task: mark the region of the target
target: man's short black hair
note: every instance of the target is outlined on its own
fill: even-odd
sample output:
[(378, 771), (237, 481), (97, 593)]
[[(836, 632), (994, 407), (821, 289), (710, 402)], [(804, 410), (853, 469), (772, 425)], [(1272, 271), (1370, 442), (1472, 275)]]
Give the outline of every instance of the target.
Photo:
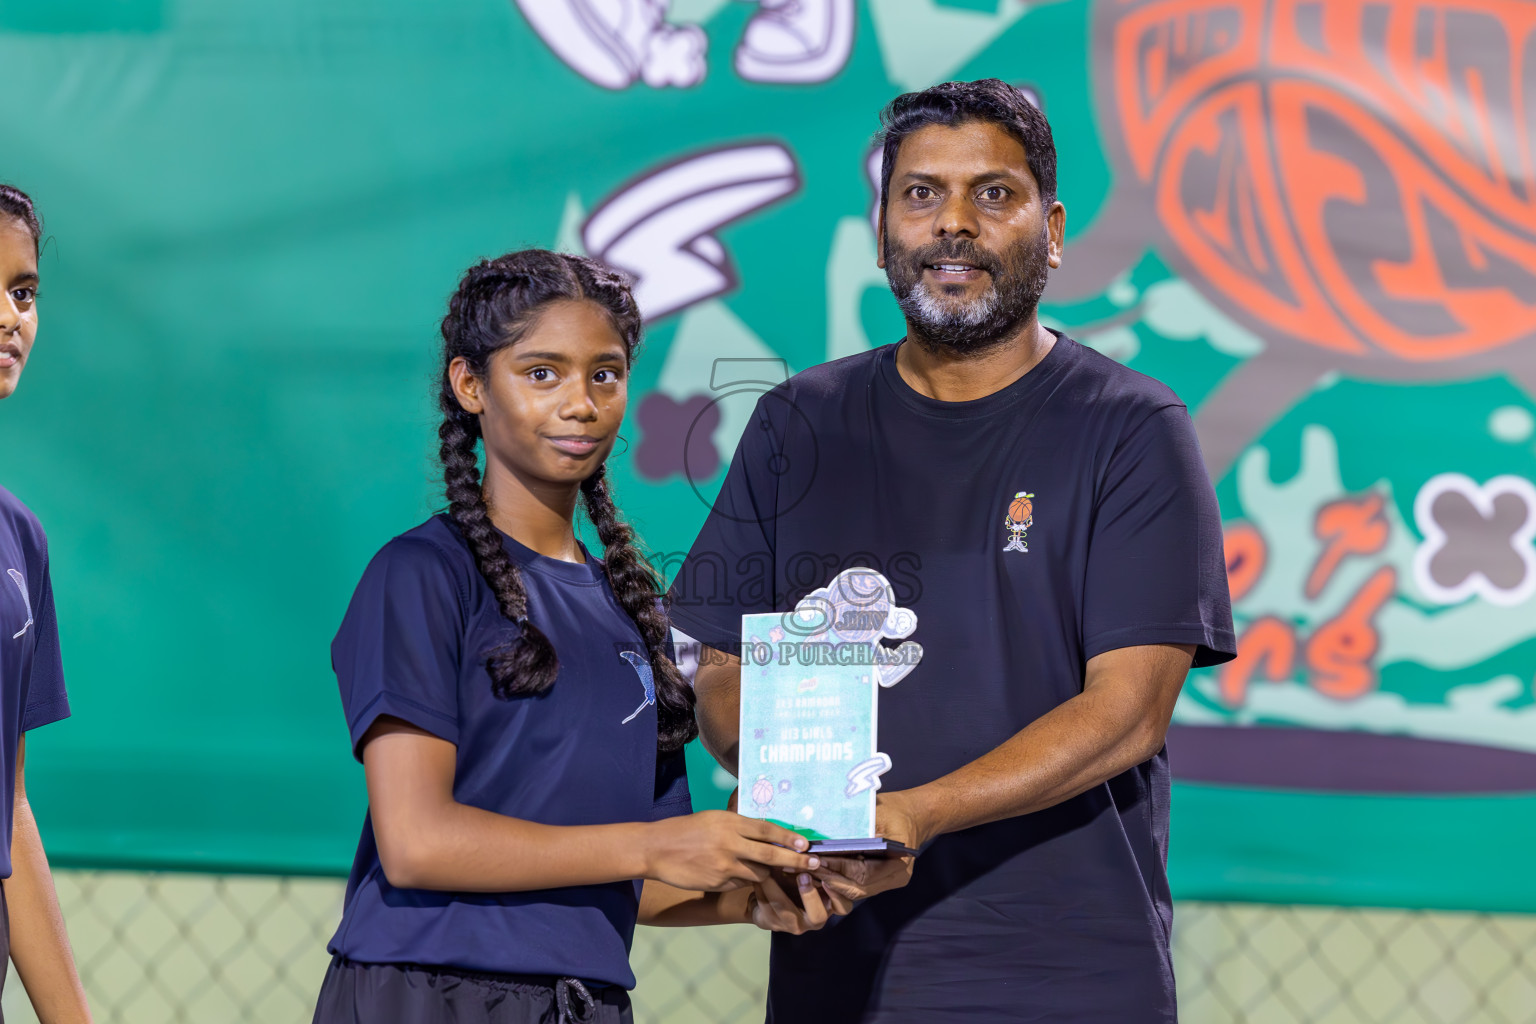
[(906, 137), (923, 128), (934, 125), (953, 127), (975, 122), (997, 124), (1023, 145), (1029, 168), (1037, 184), (1044, 206), (1056, 201), (1056, 153), (1051, 128), (1043, 112), (1018, 89), (996, 78), (965, 82), (944, 82), (922, 91), (899, 95), (880, 114), (882, 128), (875, 138), (883, 147), (880, 205), (882, 212), (886, 207), (890, 180), (899, 147)]

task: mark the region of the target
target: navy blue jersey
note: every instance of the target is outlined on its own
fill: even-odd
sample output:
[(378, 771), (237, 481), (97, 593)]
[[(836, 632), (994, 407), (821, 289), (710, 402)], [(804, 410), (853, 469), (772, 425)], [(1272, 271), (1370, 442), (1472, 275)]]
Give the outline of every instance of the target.
[[(1019, 380), (984, 398), (952, 404), (922, 396), (900, 378), (893, 345), (807, 370), (761, 398), (707, 522), (673, 584), (672, 618), (678, 628), (710, 646), (735, 652), (742, 614), (785, 610), (846, 567), (869, 566), (888, 576), (897, 602), (915, 610), (923, 659), (907, 678), (879, 694), (879, 746), (894, 761), (883, 787), (896, 791), (923, 784), (972, 762), (1082, 690), (1087, 660), (1112, 649), (1155, 643), (1196, 644), (1198, 665), (1227, 660), (1235, 650), (1217, 506), (1186, 410), (1170, 389), (1060, 336), (1043, 360)], [(1171, 905), (1165, 869), (1169, 805), (1167, 754), (1155, 758), (1054, 808), (940, 837), (919, 856), (909, 886), (873, 897), (817, 934), (773, 937), (768, 1015), (782, 1022), (985, 1020), (1103, 1022), (1173, 1021), (1176, 1011), (1169, 948)]]
[(12, 870), (10, 848), (17, 750), (22, 733), (69, 716), (70, 710), (65, 690), (45, 534), (30, 510), (5, 489), (0, 487), (0, 588), (0, 835), (7, 839), (0, 847), (0, 878), (8, 878)]
[[(457, 746), (454, 797), (460, 803), (547, 825), (583, 825), (654, 820), (691, 811), (682, 754), (658, 759), (655, 691), (637, 665), (650, 668), (642, 635), (612, 594), (598, 559), (575, 564), (539, 555), (506, 536), (503, 543), (523, 574), (530, 620), (548, 636), (561, 660), (558, 677), (546, 695), (500, 700), (493, 695), (486, 654), (515, 634), (452, 521), (442, 515), (392, 540), (369, 563), (331, 649), (354, 749), (378, 716), (393, 715)], [(628, 952), (638, 912), (639, 881), (511, 893), (457, 893), (393, 888), (384, 876), (370, 819), (366, 819), (349, 881), (342, 921), (329, 950), (358, 962), (419, 964), (482, 971), (567, 976), (633, 988)]]

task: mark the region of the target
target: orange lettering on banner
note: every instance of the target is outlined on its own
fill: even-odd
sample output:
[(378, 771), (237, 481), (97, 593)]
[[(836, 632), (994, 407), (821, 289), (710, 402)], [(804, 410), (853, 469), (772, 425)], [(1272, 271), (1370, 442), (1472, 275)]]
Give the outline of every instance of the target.
[(1294, 667), (1297, 642), (1293, 626), (1276, 617), (1267, 615), (1254, 621), (1238, 641), (1235, 658), (1222, 667), (1218, 679), (1219, 692), (1224, 702), (1235, 708), (1244, 703), (1250, 682), (1263, 666), (1261, 677), (1268, 680), (1281, 680), (1290, 677)]
[(1376, 614), (1396, 590), (1396, 570), (1385, 565), (1369, 578), (1338, 616), (1318, 628), (1307, 642), (1305, 654), (1312, 686), (1324, 695), (1337, 699), (1351, 699), (1363, 695), (1376, 685), (1377, 675), (1371, 661), (1379, 648), (1379, 635), (1373, 621)]
[(1306, 580), (1304, 591), (1308, 599), (1316, 599), (1344, 559), (1351, 555), (1367, 555), (1377, 553), (1385, 547), (1390, 535), (1390, 526), (1383, 514), (1384, 499), (1380, 494), (1370, 493), (1357, 498), (1344, 498), (1325, 505), (1318, 511), (1314, 525), (1315, 535), (1326, 544)]
[(1231, 600), (1235, 602), (1247, 594), (1262, 575), (1267, 563), (1267, 545), (1259, 531), (1249, 524), (1243, 523), (1228, 528), (1224, 534), (1224, 550)]

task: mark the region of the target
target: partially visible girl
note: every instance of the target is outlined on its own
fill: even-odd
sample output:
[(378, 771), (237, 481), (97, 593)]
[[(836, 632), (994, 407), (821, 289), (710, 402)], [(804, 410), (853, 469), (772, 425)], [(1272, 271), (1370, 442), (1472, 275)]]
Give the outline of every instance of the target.
[[(769, 823), (721, 811), (692, 814), (681, 749), (696, 733), (692, 692), (672, 661), (658, 583), (612, 499), (606, 463), (621, 423), (642, 319), (623, 278), (591, 260), (532, 249), (478, 264), (466, 273), (443, 321), (440, 450), (449, 510), (387, 543), (366, 569), (331, 650), (355, 754), (365, 763), (369, 808), (314, 1020), (319, 1024), (472, 1021), (499, 1024), (630, 1021), (628, 950), (635, 924), (754, 923), (796, 932), (824, 924), (829, 909), (808, 873), (819, 865), (800, 836)], [(573, 522), (579, 499), (604, 548), (600, 561), (578, 540)], [(798, 883), (799, 901), (791, 900), (777, 879)]]
[[(10, 841), (0, 845), (0, 986), (4, 983), (7, 953), (19, 974), (39, 1019), (46, 1024), (90, 1021), (90, 1014), (73, 960), (46, 855), (24, 786), (25, 733), (68, 716), (45, 534), (34, 514), (12, 494), (0, 485), (0, 616), (0, 833)], [(16, 188), (0, 184), (0, 364), (0, 400), (13, 394), (32, 350), (38, 327), (39, 249), (41, 226), (30, 197)]]

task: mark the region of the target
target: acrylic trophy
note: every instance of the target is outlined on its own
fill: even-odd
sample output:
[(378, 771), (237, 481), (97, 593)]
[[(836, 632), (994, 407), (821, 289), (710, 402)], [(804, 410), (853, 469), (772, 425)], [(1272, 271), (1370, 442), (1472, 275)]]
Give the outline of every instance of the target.
[[(922, 647), (906, 638), (916, 630), (916, 614), (895, 604), (890, 583), (877, 570), (851, 567), (800, 601), (792, 612), (743, 615), (738, 813), (772, 821), (812, 839), (812, 853), (879, 855), (914, 851), (875, 835), (876, 791), (892, 760), (877, 748), (878, 692), (899, 682), (921, 659)], [(887, 639), (905, 641), (893, 647), (880, 642)]]

